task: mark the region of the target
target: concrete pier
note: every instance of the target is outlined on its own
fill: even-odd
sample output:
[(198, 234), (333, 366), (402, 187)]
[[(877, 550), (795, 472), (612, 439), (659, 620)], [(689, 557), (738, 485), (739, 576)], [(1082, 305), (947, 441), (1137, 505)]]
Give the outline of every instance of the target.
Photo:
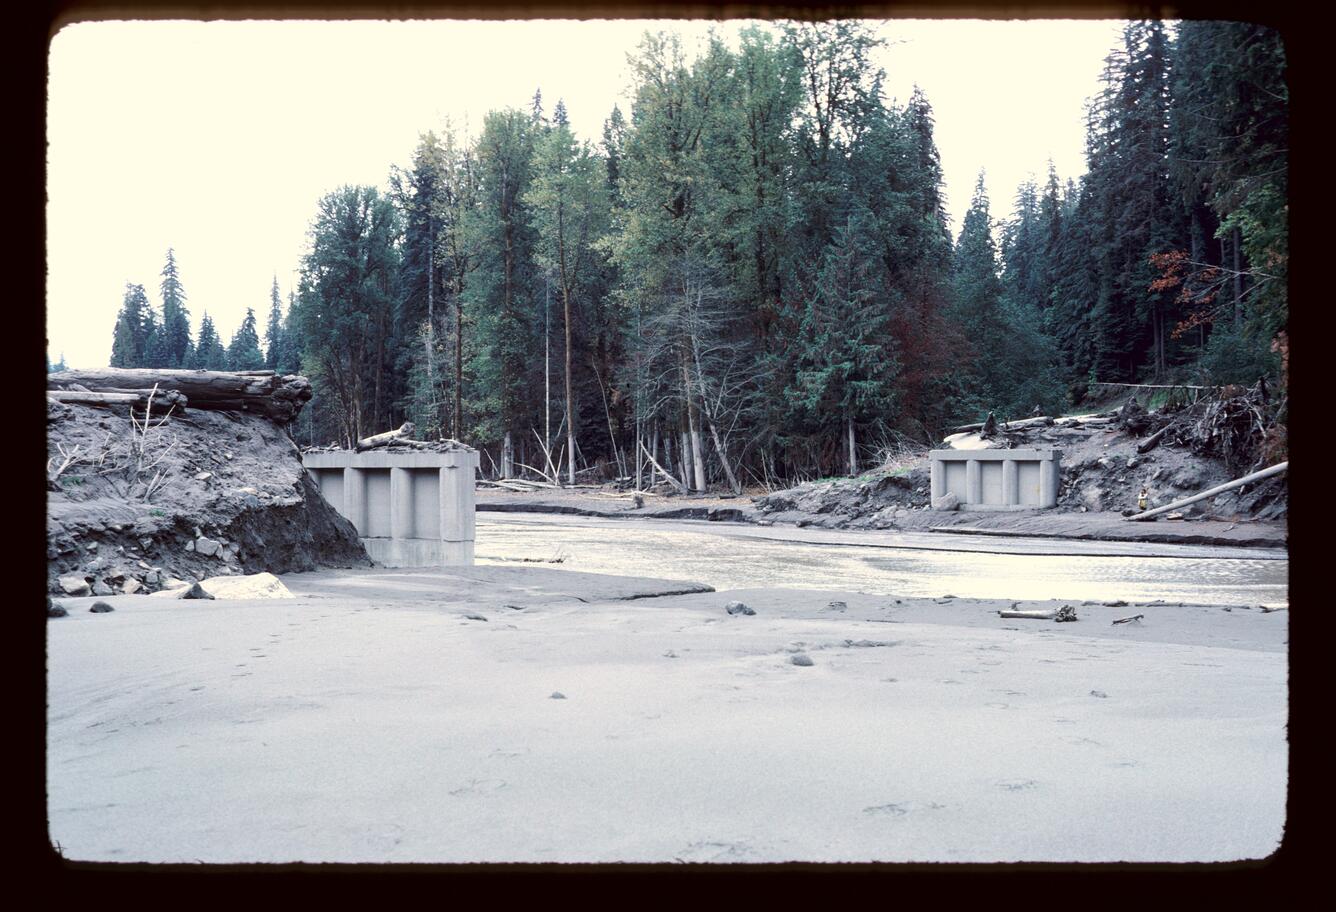
[(931, 496), (934, 501), (948, 493), (956, 493), (962, 510), (1014, 510), (1050, 508), (1057, 506), (1061, 452), (1055, 449), (1000, 449), (966, 450), (943, 449), (930, 451)]
[(474, 481), (480, 458), (476, 450), (462, 449), (446, 452), (339, 451), (306, 453), (302, 460), (326, 499), (355, 526), (370, 557), (387, 567), (465, 566), (473, 564), (475, 531)]

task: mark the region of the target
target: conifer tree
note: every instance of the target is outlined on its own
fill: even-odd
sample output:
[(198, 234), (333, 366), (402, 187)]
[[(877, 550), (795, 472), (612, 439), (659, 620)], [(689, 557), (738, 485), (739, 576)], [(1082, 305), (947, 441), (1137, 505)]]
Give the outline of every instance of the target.
[(265, 368), (265, 360), (260, 348), (255, 314), (253, 308), (247, 308), (246, 314), (227, 349), (228, 370), (239, 371), (257, 370)]
[(189, 366), (195, 369), (212, 370), (228, 370), (227, 353), (221, 342), (211, 317), (205, 312), (202, 317), (193, 361)]
[(162, 298), (161, 351), (160, 359), (163, 367), (180, 368), (190, 363), (193, 357), (193, 343), (191, 339), (189, 313), (185, 304), (186, 296), (181, 284), (173, 249), (168, 248), (160, 288)]
[(130, 368), (149, 366), (149, 347), (157, 327), (143, 285), (127, 283), (124, 299), (114, 328), (112, 349), (109, 363), (111, 367)]
[(271, 370), (277, 370), (283, 344), (282, 331), (282, 325), (283, 317), (278, 283), (275, 275), (271, 289), (271, 304), (265, 334), (265, 354), (264, 367)]

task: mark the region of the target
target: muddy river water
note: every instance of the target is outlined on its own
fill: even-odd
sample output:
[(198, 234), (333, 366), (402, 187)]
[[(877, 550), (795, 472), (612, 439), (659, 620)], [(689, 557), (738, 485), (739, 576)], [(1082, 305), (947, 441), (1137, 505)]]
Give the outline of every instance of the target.
[(978, 540), (972, 537), (935, 533), (845, 532), (710, 522), (599, 519), (573, 516), (480, 513), (477, 522), (476, 554), (479, 565), (531, 561), (578, 571), (697, 581), (721, 590), (760, 587), (829, 589), (885, 595), (1148, 601), (1230, 605), (1282, 604), (1288, 602), (1288, 557), (1284, 550), (1019, 538)]

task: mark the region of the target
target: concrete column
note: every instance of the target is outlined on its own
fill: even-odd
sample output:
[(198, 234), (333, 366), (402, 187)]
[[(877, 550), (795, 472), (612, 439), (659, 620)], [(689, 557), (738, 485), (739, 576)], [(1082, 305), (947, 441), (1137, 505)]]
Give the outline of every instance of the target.
[(392, 467), (390, 471), (390, 514), (391, 538), (398, 540), (412, 538), (413, 522), (414, 496), (411, 472), (405, 468)]
[(1056, 507), (1058, 492), (1058, 461), (1053, 458), (1045, 458), (1040, 460), (1040, 487), (1041, 507)]
[(461, 542), (471, 538), (472, 510), (465, 509), (461, 494), (461, 478), (466, 474), (471, 475), (471, 466), (459, 464), (455, 453), (447, 457), (448, 462), (440, 470), (440, 531), (442, 542)]
[(1018, 486), (1018, 462), (1013, 459), (1007, 459), (1002, 462), (1002, 504), (1007, 505), (1019, 505)]
[(360, 536), (365, 536), (367, 527), (366, 516), (366, 501), (365, 476), (362, 470), (347, 466), (344, 470), (344, 515), (354, 526)]
[(930, 497), (934, 501), (945, 495), (945, 464), (941, 459), (930, 459)]
[(979, 459), (970, 459), (966, 464), (966, 495), (964, 499), (966, 503), (979, 504), (983, 502), (981, 473)]

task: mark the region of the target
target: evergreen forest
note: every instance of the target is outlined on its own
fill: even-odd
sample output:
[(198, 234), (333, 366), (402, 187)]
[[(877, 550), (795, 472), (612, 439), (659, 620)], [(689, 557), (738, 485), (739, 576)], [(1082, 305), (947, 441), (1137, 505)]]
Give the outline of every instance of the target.
[(919, 90), (902, 102), (888, 99), (873, 57), (881, 42), (865, 24), (851, 20), (749, 27), (734, 50), (715, 39), (693, 55), (672, 32), (647, 34), (629, 58), (635, 91), (630, 111), (610, 110), (597, 143), (575, 136), (562, 101), (549, 109), (542, 93), (486, 115), (474, 136), (446, 127), (423, 134), (411, 160), (392, 167), (385, 187), (339, 186), (319, 200), (296, 287), (284, 298), (276, 281), (229, 338), (204, 313), (193, 333), (185, 288), (169, 249), (154, 304), (142, 285), (128, 284), (114, 330), (111, 366), (275, 371), (308, 375), (317, 394), (292, 431), (300, 444), (343, 444), (411, 422), (421, 438), (454, 437), (481, 449), (484, 475), (536, 474), (566, 483), (665, 470), (689, 490), (768, 486), (818, 476), (859, 473), (906, 444), (928, 445), (960, 422), (1063, 414), (1090, 404), (1106, 383), (1249, 385), (1264, 377), (1281, 390), (1287, 379), (1287, 84), (1280, 34), (1252, 23), (1128, 21), (1086, 113), (1086, 174), (1066, 178), (1045, 162), (1003, 202), (980, 173), (957, 236), (948, 227), (931, 101)]

